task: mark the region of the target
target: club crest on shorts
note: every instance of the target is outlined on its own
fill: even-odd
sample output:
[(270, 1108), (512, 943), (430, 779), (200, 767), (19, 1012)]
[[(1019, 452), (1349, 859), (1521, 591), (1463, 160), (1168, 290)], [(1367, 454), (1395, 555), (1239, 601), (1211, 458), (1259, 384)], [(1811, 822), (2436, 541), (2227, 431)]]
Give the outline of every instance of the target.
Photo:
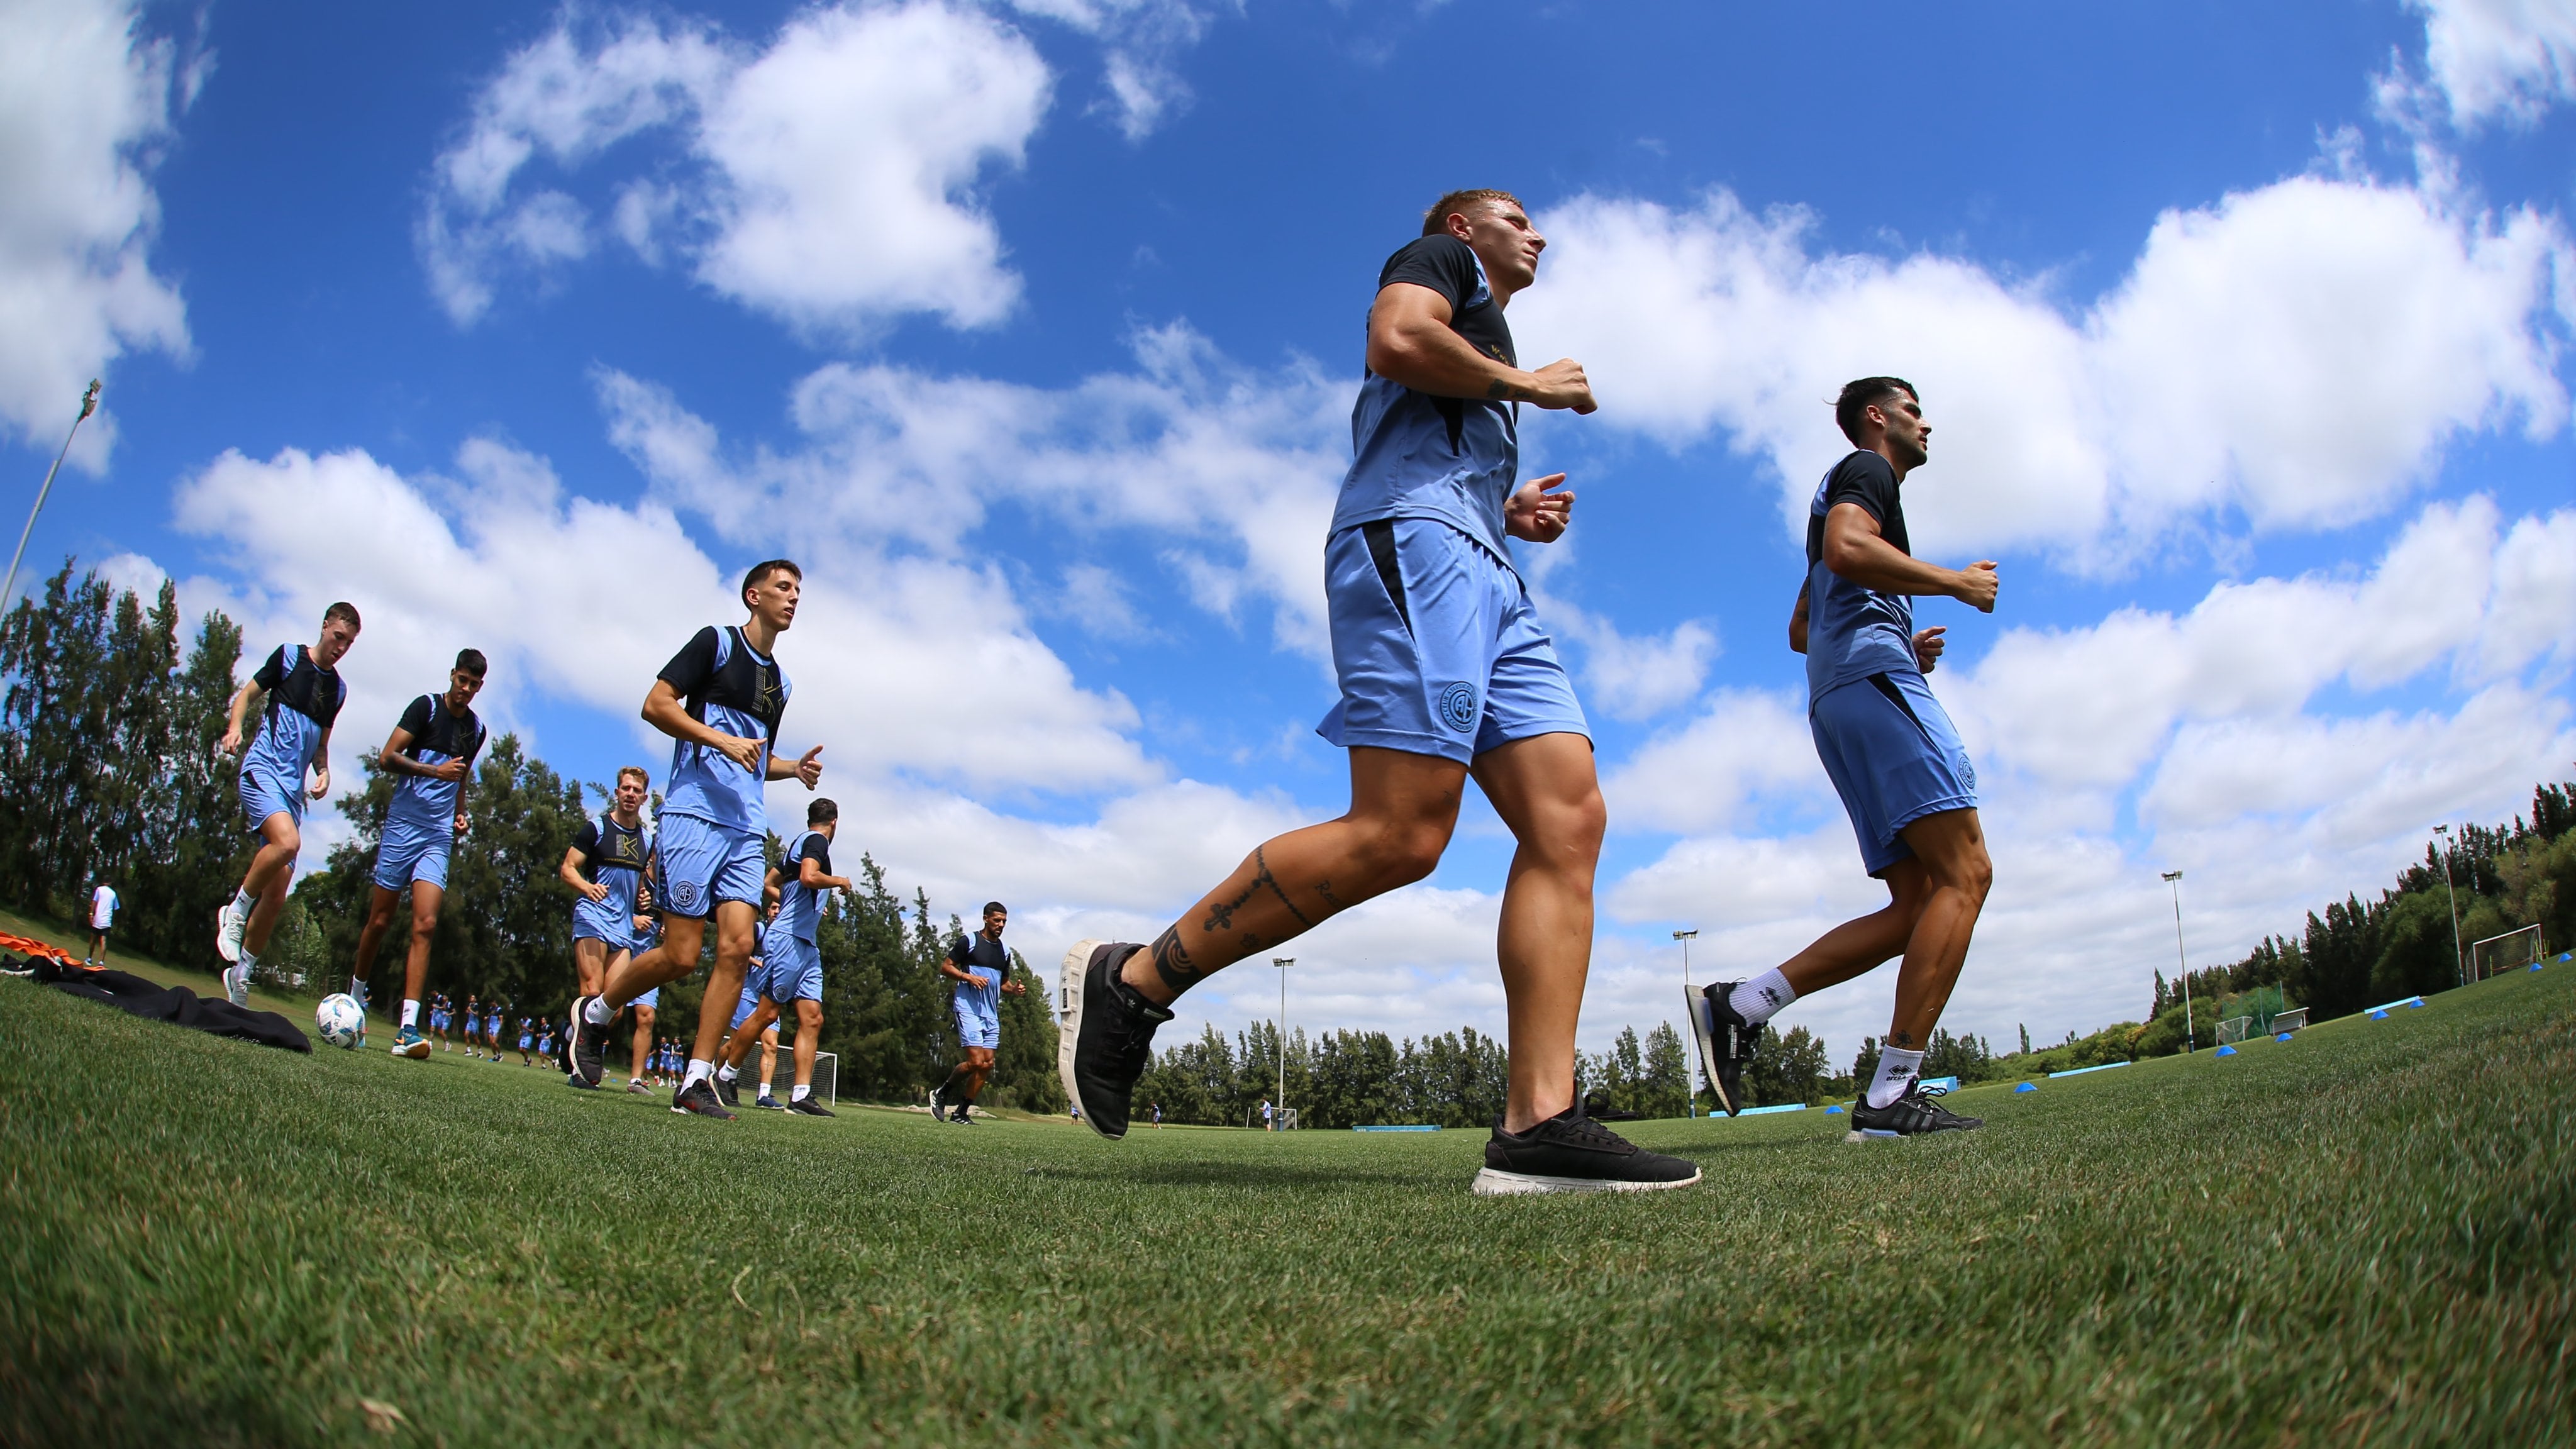
[(672, 903), (678, 914), (690, 916), (698, 915), (699, 893), (697, 885), (689, 880), (673, 883), (671, 890)]
[(1463, 733), (1472, 729), (1477, 720), (1477, 691), (1474, 685), (1464, 682), (1457, 682), (1446, 686), (1439, 695), (1438, 706), (1441, 719), (1453, 729)]

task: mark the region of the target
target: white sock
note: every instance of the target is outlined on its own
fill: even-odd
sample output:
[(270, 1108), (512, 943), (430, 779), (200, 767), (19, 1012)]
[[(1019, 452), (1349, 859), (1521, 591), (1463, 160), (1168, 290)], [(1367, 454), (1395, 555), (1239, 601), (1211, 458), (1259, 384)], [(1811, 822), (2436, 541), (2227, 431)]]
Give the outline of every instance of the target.
[(595, 996), (590, 999), (585, 1007), (584, 1016), (587, 1023), (594, 1025), (607, 1025), (612, 1019), (614, 1013), (608, 1008), (603, 996)]
[(683, 1084), (683, 1090), (713, 1076), (713, 1063), (703, 1059), (693, 1058), (689, 1061)]
[[(716, 1069), (717, 1080), (728, 1084), (737, 1080), (739, 1074), (737, 1068), (729, 1063)], [(763, 1091), (766, 1092), (766, 1084), (763, 1084)]]
[(254, 898), (245, 885), (238, 889), (232, 903), (234, 907), (246, 915), (253, 908)]
[(1917, 1078), (1924, 1053), (1920, 1051), (1906, 1051), (1889, 1048), (1882, 1050), (1877, 1070), (1867, 1094), (1867, 1102), (1874, 1108), (1883, 1108), (1904, 1094)]
[(1779, 968), (1773, 968), (1760, 976), (1739, 984), (1729, 996), (1729, 1004), (1735, 1012), (1754, 1025), (1759, 1026), (1796, 998), (1797, 994)]
[(406, 999), (402, 1002), (399, 1026), (406, 1029), (416, 1028), (419, 1008), (419, 1001), (412, 999)]
[(806, 1099), (810, 1093), (810, 1084), (797, 1084), (792, 1088), (791, 1102), (800, 1102)]

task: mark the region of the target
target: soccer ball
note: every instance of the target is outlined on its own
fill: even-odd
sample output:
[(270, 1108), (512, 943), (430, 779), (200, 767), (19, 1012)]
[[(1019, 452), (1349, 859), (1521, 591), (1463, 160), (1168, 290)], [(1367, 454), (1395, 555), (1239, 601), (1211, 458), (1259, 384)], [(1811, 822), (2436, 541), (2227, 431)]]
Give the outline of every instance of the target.
[(345, 1049), (355, 1049), (359, 1044), (365, 1029), (364, 1013), (351, 995), (340, 993), (326, 997), (317, 1005), (316, 1024), (320, 1034), (329, 1044)]

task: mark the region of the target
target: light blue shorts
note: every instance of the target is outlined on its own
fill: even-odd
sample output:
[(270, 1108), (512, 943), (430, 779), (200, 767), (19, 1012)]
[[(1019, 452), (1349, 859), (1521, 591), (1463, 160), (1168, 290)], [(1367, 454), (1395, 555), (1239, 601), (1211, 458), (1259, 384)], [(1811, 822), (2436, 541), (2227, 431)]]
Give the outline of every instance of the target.
[(823, 979), (819, 948), (815, 942), (800, 939), (786, 933), (773, 931), (766, 944), (767, 975), (762, 989), (772, 1002), (782, 1006), (797, 1000), (821, 1001)]
[(659, 988), (657, 987), (635, 998), (629, 1005), (641, 1008), (658, 1009), (658, 998)]
[(961, 1046), (989, 1049), (998, 1048), (999, 1030), (998, 1017), (995, 1010), (978, 999), (959, 994), (952, 998), (952, 1007)]
[(692, 816), (665, 814), (661, 819), (657, 850), (664, 892), (656, 897), (668, 914), (704, 919), (721, 903), (740, 902), (757, 908), (761, 903), (766, 866), (760, 834), (730, 830)]
[(373, 880), (378, 887), (398, 893), (417, 881), (445, 889), (454, 836), (453, 827), (435, 828), (388, 819), (378, 848)]
[(730, 1019), (728, 1030), (739, 1029), (756, 1010), (766, 979), (766, 967), (765, 962), (759, 969), (747, 971), (746, 980), (737, 1005)]
[(1811, 702), (1810, 722), (1819, 757), (1852, 822), (1869, 875), (1876, 877), (1914, 853), (1899, 834), (1908, 824), (1931, 814), (1977, 806), (1974, 769), (1951, 721), (1919, 673), (1891, 671), (1837, 686)]
[(307, 797), (299, 782), (283, 785), (267, 772), (254, 766), (247, 766), (238, 773), (237, 793), (246, 817), (248, 833), (257, 834), (267, 818), (277, 813), (284, 812), (300, 827)]
[(613, 896), (609, 903), (593, 903), (586, 897), (576, 898), (572, 921), (572, 934), (574, 940), (593, 939), (602, 941), (612, 957), (618, 951), (636, 951), (631, 913), (621, 908)]
[(1514, 570), (1458, 530), (1436, 520), (1401, 518), (1348, 527), (1328, 539), (1326, 557), (1329, 622), (1341, 698), (1316, 731), (1335, 746), (1384, 748), (1466, 762), (1500, 745), (1553, 732), (1589, 736), (1589, 727), (1549, 635), (1537, 622), (1526, 589)]

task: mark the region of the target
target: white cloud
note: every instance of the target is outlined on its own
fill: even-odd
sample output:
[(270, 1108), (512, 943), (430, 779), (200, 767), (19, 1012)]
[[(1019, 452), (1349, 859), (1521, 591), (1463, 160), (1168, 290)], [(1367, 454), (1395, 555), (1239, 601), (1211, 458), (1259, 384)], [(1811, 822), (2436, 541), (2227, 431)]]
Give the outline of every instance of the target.
[(1108, 93), (1099, 109), (1110, 112), (1124, 137), (1138, 142), (1183, 108), (1190, 99), (1190, 90), (1173, 68), (1178, 53), (1198, 42), (1210, 20), (1199, 8), (1181, 0), (1008, 0), (1021, 13), (1057, 21), (1100, 40), (1104, 46), (1104, 84)]
[(1531, 355), (1571, 354), (1586, 363), (1604, 405), (1598, 418), (1681, 445), (1722, 429), (1736, 448), (1762, 456), (1776, 475), (1784, 525), (1799, 527), (1816, 476), (1848, 447), (1831, 424), (1830, 398), (1848, 377), (1894, 372), (1919, 384), (1935, 427), (1932, 462), (1909, 483), (1909, 518), (1919, 550), (1933, 556), (2024, 546), (2080, 568), (2121, 564), (2176, 527), (2240, 512), (2258, 529), (2324, 526), (2379, 514), (2433, 472), (2453, 437), (2518, 425), (2534, 439), (2556, 433), (2567, 417), (2552, 277), (2576, 267), (2576, 253), (2556, 219), (2521, 209), (2496, 217), (2455, 215), (2425, 191), (2304, 176), (2160, 218), (2123, 283), (2072, 318), (2035, 285), (2010, 285), (1969, 260), (1922, 252), (1900, 260), (1811, 250), (1812, 216), (1796, 209), (1755, 216), (1722, 190), (1685, 213), (1640, 201), (1583, 196), (1542, 218), (1554, 241), (1540, 285), (1518, 300), (1513, 321)]
[(611, 229), (649, 261), (670, 250), (689, 258), (697, 278), (720, 293), (811, 333), (864, 333), (905, 312), (930, 312), (961, 328), (993, 324), (1015, 307), (1020, 286), (973, 188), (996, 169), (1017, 166), (1048, 104), (1050, 73), (1027, 39), (982, 10), (936, 0), (901, 4), (847, 4), (800, 12), (757, 54), (702, 25), (627, 16), (595, 36), (570, 20), (511, 56), (477, 96), (467, 133), (438, 160), (419, 238), (434, 293), (455, 321), (469, 324), (491, 306), (495, 287), (514, 270), (544, 276), (591, 250), (591, 221), (581, 204), (561, 191), (520, 185), (540, 157), (568, 176), (620, 141), (659, 129), (679, 131), (682, 156), (667, 178), (630, 179), (613, 206)]
[(658, 498), (706, 518), (729, 538), (875, 539), (954, 557), (994, 505), (1018, 505), (1061, 522), (1078, 539), (1110, 530), (1142, 530), (1171, 546), (1164, 562), (1211, 612), (1230, 617), (1246, 591), (1273, 602), (1278, 641), (1317, 660), (1326, 655), (1320, 549), (1345, 462), (1350, 387), (1300, 359), (1263, 372), (1232, 365), (1184, 324), (1138, 334), (1136, 371), (1098, 375), (1057, 390), (971, 377), (936, 377), (899, 366), (828, 364), (797, 383), (789, 407), (802, 439), (792, 451), (726, 449), (716, 431), (660, 386), (611, 371), (597, 379), (612, 438), (651, 479)]
[[(177, 47), (144, 34), (137, 6), (98, 0), (21, 0), (9, 7), (0, 54), (0, 261), (0, 416), (17, 436), (51, 450), (71, 425), (84, 387), (130, 350), (155, 351), (183, 359), (190, 348), (184, 305), (175, 285), (153, 272), (149, 252), (159, 221), (159, 203), (148, 179), (157, 148), (170, 138), (174, 105), (183, 108), (212, 61), (202, 52), (187, 64), (182, 96), (173, 97)], [(103, 468), (115, 436), (111, 391), (106, 413), (84, 425), (72, 461), (93, 473)]]
[(2467, 131), (2492, 118), (2529, 126), (2554, 103), (2576, 98), (2576, 9), (2559, 0), (2408, 0), (2426, 16), (2426, 60), (2432, 79), (2445, 96), (2452, 124)]
[(1586, 686), (1585, 707), (1596, 708), (1616, 719), (1647, 720), (1684, 704), (1697, 695), (1720, 645), (1716, 633), (1702, 621), (1684, 621), (1662, 635), (1635, 636), (1622, 633), (1610, 619), (1555, 597), (1536, 597), (1539, 616), (1560, 644), (1572, 643)]

